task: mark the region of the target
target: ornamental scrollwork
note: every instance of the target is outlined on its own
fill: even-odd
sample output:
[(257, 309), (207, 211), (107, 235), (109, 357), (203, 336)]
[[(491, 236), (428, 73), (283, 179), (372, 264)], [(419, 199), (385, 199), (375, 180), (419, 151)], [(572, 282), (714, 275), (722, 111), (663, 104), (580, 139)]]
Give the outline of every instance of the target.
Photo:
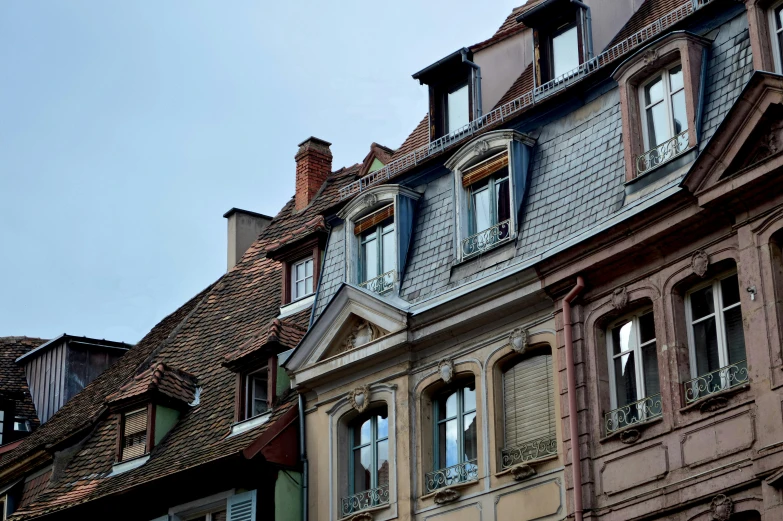
[(370, 399), (370, 389), (368, 384), (352, 390), (349, 396), (349, 401), (354, 409), (361, 413), (367, 409)]
[(612, 294), (612, 305), (615, 310), (620, 311), (624, 309), (627, 305), (629, 299), (627, 290), (625, 287), (621, 287), (614, 290)]

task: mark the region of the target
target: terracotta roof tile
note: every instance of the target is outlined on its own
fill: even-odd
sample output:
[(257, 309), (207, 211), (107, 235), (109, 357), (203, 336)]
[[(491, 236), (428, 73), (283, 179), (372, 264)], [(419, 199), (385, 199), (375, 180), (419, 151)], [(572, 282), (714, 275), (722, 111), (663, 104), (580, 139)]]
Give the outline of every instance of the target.
[(167, 366), (163, 363), (156, 363), (145, 370), (120, 387), (118, 391), (108, 396), (106, 402), (115, 403), (133, 399), (148, 394), (157, 393), (185, 404), (194, 401), (197, 381), (193, 375)]
[(268, 345), (272, 343), (279, 344), (288, 349), (292, 349), (296, 347), (308, 329), (288, 320), (282, 320), (275, 318), (269, 323), (268, 327), (256, 334), (236, 350), (231, 352), (226, 355), (224, 365), (232, 365), (241, 361), (261, 350)]
[(645, 0), (644, 2), (607, 46), (609, 48), (622, 40), (632, 35), (646, 26), (654, 22), (669, 12), (673, 11), (678, 7), (691, 2), (691, 0)]
[(425, 146), (429, 143), (429, 131), (428, 127), (429, 121), (429, 114), (425, 114), (424, 118), (420, 122), (397, 150), (396, 150), (391, 160), (395, 160), (405, 155), (420, 147)]

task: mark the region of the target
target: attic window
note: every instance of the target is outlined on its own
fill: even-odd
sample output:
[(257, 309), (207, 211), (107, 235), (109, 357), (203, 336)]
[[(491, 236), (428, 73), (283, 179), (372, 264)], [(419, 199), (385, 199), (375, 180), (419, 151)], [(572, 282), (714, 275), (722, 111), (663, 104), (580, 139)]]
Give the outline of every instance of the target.
[(267, 377), (268, 371), (265, 367), (263, 370), (252, 373), (246, 376), (245, 387), (246, 419), (255, 417), (265, 413), (269, 408), (268, 378)]
[(140, 409), (122, 414), (121, 445), (121, 452), (119, 461), (125, 461), (139, 457), (143, 455), (147, 452), (147, 419), (148, 413), (147, 409)]
[(466, 125), (470, 122), (469, 91), (468, 83), (463, 84), (455, 87), (447, 92), (444, 100), (445, 104), (446, 125), (447, 133), (452, 133)]
[(578, 32), (576, 24), (567, 24), (565, 27), (561, 28), (552, 36), (551, 43), (551, 58), (553, 78), (557, 78), (578, 67), (580, 62), (579, 57)]

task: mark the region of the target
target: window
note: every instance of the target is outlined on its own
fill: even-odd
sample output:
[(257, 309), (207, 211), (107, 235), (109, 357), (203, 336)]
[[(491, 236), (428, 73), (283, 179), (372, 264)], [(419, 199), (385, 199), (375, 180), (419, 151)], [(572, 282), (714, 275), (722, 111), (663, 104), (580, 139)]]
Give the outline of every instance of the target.
[(508, 160), (508, 152), (504, 151), (467, 169), (463, 175), (462, 184), (468, 192), (468, 238), (462, 242), (462, 255), (466, 258), (479, 253), (510, 237), (511, 199)]
[(558, 78), (579, 67), (580, 63), (579, 55), (578, 34), (577, 26), (574, 24), (570, 24), (561, 28), (554, 33), (551, 40), (551, 61), (552, 79)]
[(145, 408), (125, 413), (122, 416), (122, 427), (121, 446), (120, 461), (126, 461), (147, 454), (147, 409)]
[(778, 2), (770, 11), (770, 33), (772, 40), (772, 47), (774, 60), (775, 72), (779, 73), (783, 73), (783, 2)]
[(350, 451), (349, 456), (349, 496), (342, 499), (341, 504), (342, 517), (364, 509), (380, 505), (389, 502), (389, 430), (387, 409), (383, 408), (361, 416), (351, 422), (349, 426)]
[(476, 479), (478, 475), (477, 456), (476, 394), (474, 382), (460, 384), (438, 395), (434, 404), (434, 458), (433, 467), (435, 471), (428, 473), (425, 479), (428, 492), (447, 486)]
[(504, 370), (503, 375), (504, 441), (504, 447), (502, 451), (502, 468), (508, 468), (520, 463), (537, 460), (557, 453), (552, 356), (548, 353), (520, 360)]
[(360, 285), (370, 290), (381, 294), (393, 289), (396, 277), (397, 249), (393, 205), (389, 205), (359, 220), (355, 227), (355, 232), (359, 239), (359, 281)]
[(14, 430), (18, 432), (31, 432), (32, 428), (30, 421), (24, 418), (16, 417), (14, 423)]
[(447, 133), (449, 134), (461, 128), (470, 122), (469, 89), (468, 84), (466, 83), (448, 90), (445, 100), (446, 105), (444, 113), (446, 114), (446, 125)]
[(249, 419), (265, 413), (269, 409), (268, 398), (268, 389), (267, 370), (266, 368), (261, 371), (249, 374), (246, 378), (246, 392), (245, 397), (246, 415), (245, 419)]
[(297, 300), (313, 293), (313, 266), (313, 258), (308, 258), (292, 264), (291, 269), (291, 296), (292, 300)]
[(609, 327), (607, 333), (607, 351), (609, 359), (610, 398), (612, 411), (607, 414), (605, 420), (607, 434), (633, 424), (639, 423), (660, 416), (662, 412), (654, 318), (653, 311), (644, 311), (616, 322)]
[[(687, 148), (688, 140), (687, 132), (688, 128), (683, 73), (682, 66), (678, 64), (663, 71), (641, 87), (641, 101), (644, 137), (647, 150), (651, 150), (678, 135), (678, 143), (683, 150)], [(660, 158), (650, 158), (654, 166), (660, 162)]]
[(686, 304), (691, 362), (691, 372), (694, 379), (685, 384), (686, 402), (691, 402), (710, 394), (742, 384), (748, 381), (743, 324), (740, 303), (739, 283), (737, 274), (733, 273), (713, 280), (706, 285), (695, 289), (686, 295)]

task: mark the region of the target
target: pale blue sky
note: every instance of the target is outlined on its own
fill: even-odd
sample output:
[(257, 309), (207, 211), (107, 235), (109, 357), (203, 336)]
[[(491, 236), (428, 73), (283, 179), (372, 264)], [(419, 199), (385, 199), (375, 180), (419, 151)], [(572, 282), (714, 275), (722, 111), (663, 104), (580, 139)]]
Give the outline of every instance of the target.
[(0, 6), (0, 334), (52, 337), (64, 332), (136, 343), (152, 326), (225, 272), (226, 224), (221, 214), (233, 206), (274, 215), (293, 193), (296, 144), (312, 134), (332, 142), (335, 168), (360, 162), (373, 140), (396, 149), (427, 111), (426, 91), (409, 75), (453, 51), (489, 37), (520, 0), (498, 0), (490, 3), (462, 0), (372, 2), (357, 0), (334, 2), (276, 2), (241, 0), (131, 0), (2, 0)]

